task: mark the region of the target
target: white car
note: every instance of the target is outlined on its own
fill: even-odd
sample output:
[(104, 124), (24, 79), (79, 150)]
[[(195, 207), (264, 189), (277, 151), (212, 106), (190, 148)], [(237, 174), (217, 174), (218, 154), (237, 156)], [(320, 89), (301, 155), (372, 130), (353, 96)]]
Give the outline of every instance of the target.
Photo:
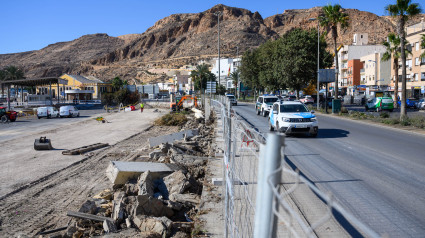
[(37, 110), (37, 115), (38, 119), (41, 119), (43, 117), (50, 118), (55, 117), (59, 117), (59, 111), (54, 107), (51, 106), (47, 107), (38, 107)]
[(60, 117), (75, 117), (73, 116), (79, 117), (80, 115), (79, 111), (78, 110), (75, 106), (61, 106), (60, 109)]
[(269, 116), (269, 128), (271, 132), (275, 130), (287, 134), (304, 134), (308, 133), (311, 137), (316, 137), (318, 133), (318, 122), (316, 116), (314, 115), (314, 111), (309, 111), (306, 106), (302, 103), (297, 101), (280, 101), (273, 104), (272, 109)]
[(277, 96), (273, 95), (263, 94), (265, 95), (259, 96), (257, 99), (256, 106), (256, 111), (257, 115), (261, 115), (260, 114), (264, 117), (266, 117), (270, 112), (271, 108), (273, 104), (274, 103), (280, 99)]
[(237, 101), (235, 96), (231, 94), (228, 94), (226, 95), (232, 105), (237, 105)]

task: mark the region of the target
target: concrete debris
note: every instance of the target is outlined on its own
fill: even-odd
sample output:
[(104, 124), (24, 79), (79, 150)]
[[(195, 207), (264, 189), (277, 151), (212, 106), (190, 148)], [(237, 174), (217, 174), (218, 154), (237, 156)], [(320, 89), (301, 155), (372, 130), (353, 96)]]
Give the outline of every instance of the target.
[(163, 181), (167, 188), (169, 194), (173, 194), (176, 193), (180, 194), (185, 192), (186, 190), (190, 185), (189, 181), (183, 173), (182, 171), (177, 171), (173, 173), (165, 177), (164, 177)]
[(174, 214), (173, 210), (168, 207), (160, 200), (156, 198), (146, 195), (140, 195), (136, 197), (136, 202), (133, 206), (130, 212), (133, 216), (142, 215), (146, 215), (150, 216), (159, 217), (163, 216), (172, 217)]
[(200, 200), (200, 196), (196, 194), (171, 194), (170, 196), (170, 200), (174, 202), (178, 202), (183, 204), (196, 206), (197, 205), (199, 204)]
[[(123, 151), (113, 155), (123, 161), (111, 161), (106, 170), (106, 175), (112, 183), (112, 189), (106, 189), (85, 202), (78, 212), (68, 211), (68, 216), (79, 218), (73, 224), (68, 226), (66, 232), (62, 233), (62, 237), (77, 237), (100, 236), (111, 238), (126, 237), (175, 237), (180, 238), (189, 237), (194, 227), (193, 217), (196, 216), (205, 177), (204, 168), (210, 156), (214, 156), (217, 151), (211, 147), (214, 131), (213, 126), (207, 126), (200, 121), (193, 118), (187, 122), (182, 131), (168, 135), (149, 139), (150, 147), (138, 150), (134, 152)], [(144, 162), (123, 162), (137, 159)]]
[(169, 234), (171, 229), (172, 223), (172, 221), (166, 217), (152, 217), (140, 216), (136, 216), (133, 220), (135, 224), (143, 234), (151, 234), (151, 233), (159, 235), (164, 238), (168, 237)]
[(147, 171), (151, 171), (153, 173), (169, 174), (174, 172), (170, 167), (163, 163), (138, 162), (129, 162), (115, 161), (111, 161), (106, 171), (107, 176), (113, 184), (125, 184), (129, 180), (137, 177), (141, 174)]
[(103, 227), (105, 232), (108, 233), (113, 233), (117, 232), (117, 229), (114, 223), (109, 220), (105, 220), (103, 223)]
[(187, 130), (167, 135), (156, 137), (149, 138), (149, 141), (150, 147), (155, 147), (163, 143), (171, 143), (177, 140), (180, 140), (186, 137), (190, 138), (191, 137), (198, 135), (198, 129), (193, 129), (195, 130), (190, 129), (192, 130)]
[(200, 119), (204, 118), (203, 112), (201, 110), (194, 108), (191, 109), (194, 113), (195, 118)]

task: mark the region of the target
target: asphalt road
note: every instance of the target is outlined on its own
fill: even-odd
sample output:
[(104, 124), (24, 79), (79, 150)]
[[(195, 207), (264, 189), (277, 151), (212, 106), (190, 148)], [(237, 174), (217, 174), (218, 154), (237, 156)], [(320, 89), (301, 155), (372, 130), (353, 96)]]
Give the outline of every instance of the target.
[[(301, 173), (314, 183), (317, 187), (326, 193), (332, 193), (338, 203), (379, 234), (386, 234), (390, 237), (424, 237), (425, 231), (425, 136), (400, 130), (371, 125), (361, 122), (338, 118), (326, 115), (318, 114), (319, 126), (319, 134), (317, 138), (312, 138), (305, 136), (285, 137), (285, 158), (290, 166), (300, 169)], [(255, 115), (254, 105), (241, 103), (233, 108), (263, 134), (268, 132), (267, 118)]]

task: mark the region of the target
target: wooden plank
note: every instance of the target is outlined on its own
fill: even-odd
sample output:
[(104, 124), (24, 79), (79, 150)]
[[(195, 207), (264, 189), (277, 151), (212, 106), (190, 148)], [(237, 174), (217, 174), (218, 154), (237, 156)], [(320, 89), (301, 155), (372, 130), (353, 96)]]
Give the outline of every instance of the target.
[(79, 218), (89, 220), (97, 221), (102, 222), (106, 220), (108, 220), (112, 222), (114, 222), (112, 218), (111, 218), (100, 216), (85, 213), (70, 211), (68, 211), (67, 214), (67, 216)]

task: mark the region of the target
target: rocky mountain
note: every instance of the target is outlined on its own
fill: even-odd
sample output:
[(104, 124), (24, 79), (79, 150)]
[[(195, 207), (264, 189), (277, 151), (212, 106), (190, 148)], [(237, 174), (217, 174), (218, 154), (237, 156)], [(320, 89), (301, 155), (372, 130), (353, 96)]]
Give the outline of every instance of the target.
[[(57, 43), (36, 51), (13, 54), (0, 55), (0, 67), (7, 65), (16, 65), (24, 68), (27, 77), (57, 76), (63, 73), (78, 73), (95, 76), (106, 81), (119, 76), (132, 82), (145, 81), (159, 76), (153, 75), (146, 70), (153, 68), (173, 68), (182, 66), (186, 64), (196, 64), (199, 60), (217, 57), (217, 16), (213, 14), (220, 10), (223, 14), (220, 18), (220, 38), (221, 52), (223, 56), (236, 57), (238, 47), (239, 55), (248, 49), (257, 47), (269, 39), (275, 39), (281, 35), (297, 27), (305, 29), (317, 27), (317, 22), (308, 19), (318, 17), (321, 12), (321, 8), (317, 7), (309, 9), (291, 10), (263, 19), (259, 13), (239, 8), (225, 6), (220, 4), (210, 9), (200, 13), (182, 14), (174, 14), (158, 21), (143, 34), (133, 34), (116, 37), (111, 37), (105, 34), (86, 35), (73, 41)], [(395, 30), (393, 19), (354, 9), (345, 9), (350, 18), (349, 27), (340, 31), (338, 43), (350, 44), (354, 33), (368, 33), (370, 44), (381, 43), (388, 33)], [(423, 15), (415, 18), (410, 22), (419, 22)], [(332, 43), (329, 32), (327, 36), (328, 43)], [(321, 29), (322, 34), (326, 29)]]

